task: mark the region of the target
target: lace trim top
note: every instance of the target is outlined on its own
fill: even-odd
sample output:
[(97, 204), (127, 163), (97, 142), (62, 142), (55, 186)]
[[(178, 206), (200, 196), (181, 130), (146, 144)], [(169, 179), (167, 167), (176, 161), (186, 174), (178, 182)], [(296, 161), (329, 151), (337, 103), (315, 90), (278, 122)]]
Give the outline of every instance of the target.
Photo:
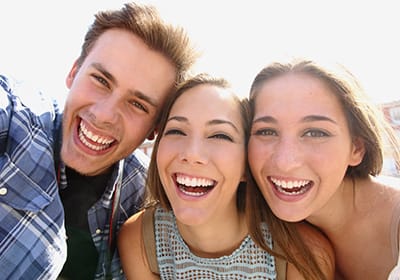
[[(230, 255), (217, 258), (204, 258), (194, 255), (190, 250), (182, 238), (178, 230), (175, 217), (172, 211), (166, 211), (159, 206), (155, 212), (155, 231), (157, 258), (161, 279), (231, 279), (276, 279), (275, 261), (274, 257), (257, 246), (249, 236), (244, 239), (239, 247)], [(267, 243), (272, 249), (272, 239), (267, 227), (264, 225), (263, 230)]]

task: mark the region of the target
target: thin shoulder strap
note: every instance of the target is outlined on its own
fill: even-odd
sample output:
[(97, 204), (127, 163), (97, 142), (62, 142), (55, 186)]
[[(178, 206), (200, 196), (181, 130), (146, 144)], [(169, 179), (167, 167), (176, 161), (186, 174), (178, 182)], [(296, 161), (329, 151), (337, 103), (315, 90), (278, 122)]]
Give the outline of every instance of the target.
[(155, 240), (154, 227), (154, 213), (155, 207), (150, 207), (145, 210), (143, 215), (142, 226), (142, 232), (145, 249), (148, 263), (152, 272), (159, 275), (158, 265), (157, 261), (156, 252)]
[[(275, 257), (275, 266), (277, 274), (277, 280), (284, 280), (286, 279), (287, 261), (279, 257)], [(283, 254), (283, 252), (279, 245), (275, 243), (275, 251), (280, 254)]]

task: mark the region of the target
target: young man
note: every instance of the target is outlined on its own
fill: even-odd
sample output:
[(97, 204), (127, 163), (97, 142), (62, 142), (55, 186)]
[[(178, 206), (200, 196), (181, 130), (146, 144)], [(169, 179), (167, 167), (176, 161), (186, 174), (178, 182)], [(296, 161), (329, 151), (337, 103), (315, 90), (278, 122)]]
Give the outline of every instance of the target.
[[(197, 55), (183, 30), (164, 22), (153, 7), (131, 3), (125, 5), (120, 10), (99, 12), (85, 37), (81, 53), (67, 76), (66, 83), (70, 91), (62, 114), (58, 109), (57, 105), (46, 103), (41, 95), (21, 89), (5, 76), (0, 76), (0, 270), (4, 279), (55, 279), (62, 269), (60, 277), (64, 279), (85, 279), (124, 278), (115, 244), (116, 235), (122, 223), (140, 208), (144, 195), (144, 185), (147, 168), (147, 159), (137, 148), (145, 139), (153, 136), (160, 112), (166, 99), (194, 62)], [(68, 247), (68, 258), (62, 270), (66, 257), (66, 243)]]

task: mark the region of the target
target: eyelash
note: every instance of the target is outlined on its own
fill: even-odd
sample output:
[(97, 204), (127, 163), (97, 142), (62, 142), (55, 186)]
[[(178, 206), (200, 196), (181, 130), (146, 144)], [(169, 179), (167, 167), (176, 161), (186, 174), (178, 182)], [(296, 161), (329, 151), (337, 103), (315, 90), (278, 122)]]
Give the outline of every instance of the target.
[[(107, 80), (100, 76), (96, 74), (92, 74), (92, 77), (97, 80), (100, 84), (104, 86), (108, 89), (110, 89), (109, 82), (108, 84)], [(132, 105), (145, 112), (148, 113), (148, 112), (147, 108), (140, 103), (136, 101), (133, 101), (129, 103), (133, 104)]]
[[(233, 142), (233, 139), (229, 136), (225, 134), (221, 133), (220, 133), (207, 137), (209, 138), (213, 138), (217, 139), (226, 140), (232, 142)], [(178, 129), (170, 129), (165, 131), (164, 135), (181, 135), (186, 136), (186, 134), (182, 131)]]
[(233, 139), (229, 136), (225, 134), (221, 133), (220, 133), (213, 135), (208, 138), (213, 138), (225, 140), (232, 142), (233, 142)]
[[(330, 134), (324, 131), (317, 129), (311, 129), (309, 130), (308, 130), (303, 133), (303, 137), (308, 137), (317, 138), (326, 137), (330, 136)], [(265, 129), (261, 129), (257, 130), (253, 133), (254, 135), (267, 136), (277, 136), (278, 134), (274, 129), (266, 128)]]
[(321, 130), (317, 129), (313, 129), (306, 131), (304, 134), (304, 136), (306, 136), (315, 138), (326, 137), (331, 135)]
[(269, 136), (277, 135), (276, 131), (272, 129), (259, 129), (254, 132), (254, 135)]
[(107, 80), (100, 76), (95, 74), (92, 74), (92, 78), (93, 76), (95, 80), (96, 79), (99, 83), (108, 88), (110, 88), (109, 83), (108, 84)]
[(130, 103), (134, 106), (135, 106), (141, 110), (147, 113), (148, 113), (148, 112), (147, 108), (140, 103), (136, 101), (134, 101)]
[(164, 135), (185, 135), (183, 136), (187, 135), (181, 131), (182, 130), (174, 129), (169, 129), (165, 131)]

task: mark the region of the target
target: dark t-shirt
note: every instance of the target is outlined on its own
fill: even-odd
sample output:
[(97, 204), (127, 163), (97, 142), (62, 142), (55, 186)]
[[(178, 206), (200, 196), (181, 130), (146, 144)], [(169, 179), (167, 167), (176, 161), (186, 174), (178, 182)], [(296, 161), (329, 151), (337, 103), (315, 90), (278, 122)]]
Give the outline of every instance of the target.
[(65, 209), (65, 222), (67, 238), (67, 260), (60, 275), (62, 279), (93, 279), (96, 271), (98, 260), (98, 253), (92, 240), (88, 222), (88, 218), (87, 213), (90, 207), (101, 198), (111, 174), (109, 173), (91, 177), (82, 175), (67, 167), (66, 171), (68, 186), (66, 189), (60, 191), (61, 198)]

